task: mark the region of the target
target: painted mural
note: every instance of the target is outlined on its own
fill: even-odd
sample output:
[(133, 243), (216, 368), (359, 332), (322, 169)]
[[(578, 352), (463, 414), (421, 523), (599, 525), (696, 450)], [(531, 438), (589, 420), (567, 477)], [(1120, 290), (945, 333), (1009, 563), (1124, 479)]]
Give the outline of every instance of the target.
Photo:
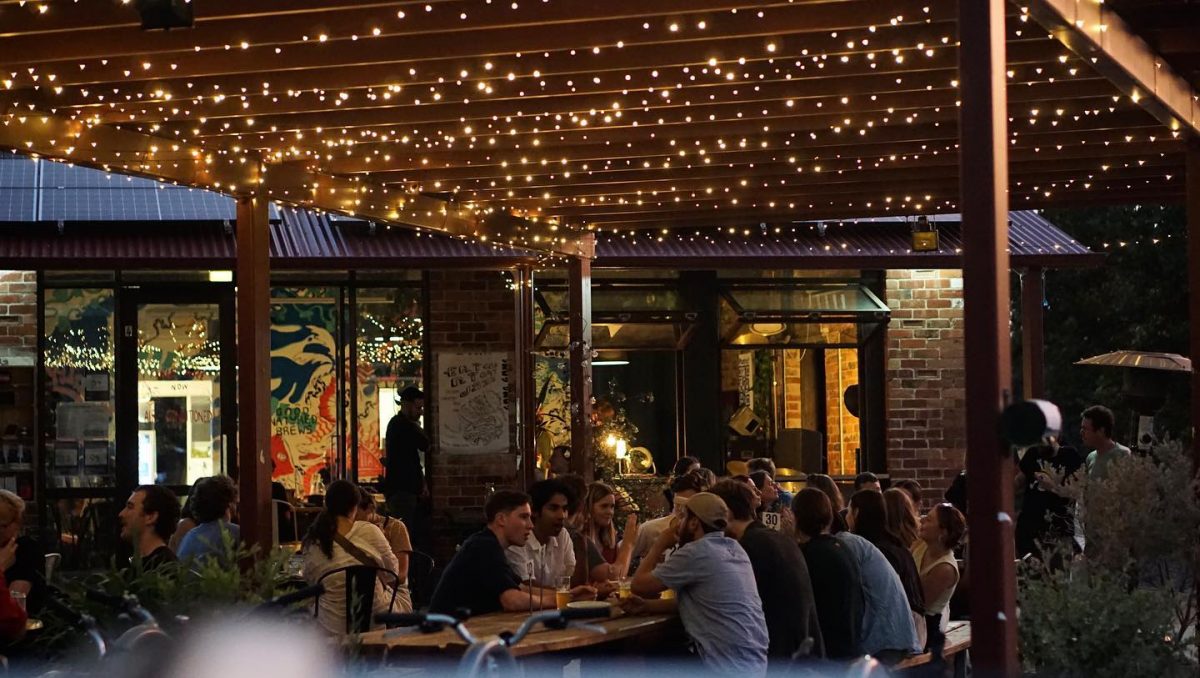
[(273, 479), (302, 494), (312, 492), (315, 475), (337, 459), (337, 383), (336, 304), (320, 295), (323, 290), (306, 290), (309, 297), (285, 294), (285, 290), (275, 290), (272, 308), (271, 348), (271, 400), (272, 422), (271, 452), (274, 464)]

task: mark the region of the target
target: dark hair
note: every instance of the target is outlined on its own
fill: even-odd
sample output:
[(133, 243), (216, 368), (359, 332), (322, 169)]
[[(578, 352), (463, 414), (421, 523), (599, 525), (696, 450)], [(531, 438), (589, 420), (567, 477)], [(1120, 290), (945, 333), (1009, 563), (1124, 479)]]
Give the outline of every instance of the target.
[(183, 504), (180, 514), (180, 519), (190, 519), (195, 521), (194, 505), (198, 489), (201, 484), (208, 479), (207, 477), (196, 479), (192, 485)]
[(224, 475), (217, 475), (205, 479), (196, 485), (192, 509), (195, 521), (199, 523), (208, 523), (222, 518), (236, 499), (237, 489), (232, 479)]
[(518, 508), (531, 502), (530, 496), (522, 492), (511, 490), (496, 490), (485, 504), (485, 520), (490, 524), (499, 513), (509, 513)]
[(677, 477), (672, 480), (670, 487), (672, 494), (687, 491), (701, 492), (710, 488), (706, 478), (698, 469), (694, 471)]
[(363, 511), (373, 508), (377, 508), (373, 491), (363, 486), (358, 486), (359, 495), (358, 508)]
[(716, 484), (717, 480), (717, 476), (715, 472), (709, 468), (701, 467), (701, 468), (694, 470), (693, 473), (697, 474), (701, 479), (705, 487), (710, 487)]
[(850, 510), (854, 517), (852, 531), (862, 537), (875, 544), (886, 541), (907, 547), (911, 546), (903, 544), (901, 538), (890, 529), (888, 525), (886, 504), (882, 493), (871, 490), (860, 490), (851, 497), (849, 504)]
[(578, 513), (581, 509), (580, 505), (587, 492), (587, 482), (582, 476), (572, 473), (556, 476), (556, 479), (565, 485), (572, 493), (567, 497), (571, 500), (568, 506), (568, 512), (573, 515)]
[(135, 492), (143, 492), (142, 509), (142, 514), (157, 514), (154, 525), (154, 533), (165, 541), (169, 541), (175, 530), (179, 519), (181, 509), (178, 498), (172, 491), (165, 487), (157, 485), (143, 485), (136, 488)]
[(833, 512), (840, 512), (844, 507), (844, 501), (840, 489), (835, 482), (830, 476), (823, 474), (807, 474), (806, 486), (820, 490), (826, 495), (830, 502)]
[(854, 484), (855, 492), (862, 488), (862, 486), (868, 483), (880, 483), (879, 478), (874, 473), (868, 472), (862, 472), (855, 477)]
[(939, 528), (943, 529), (946, 533), (942, 546), (947, 549), (953, 550), (962, 542), (967, 530), (966, 520), (962, 513), (950, 503), (940, 503), (934, 509), (937, 516)]
[(336, 527), (336, 518), (347, 517), (360, 505), (360, 490), (348, 480), (336, 480), (327, 487), (323, 507), (304, 538), (304, 545), (315, 543), (328, 558), (333, 558), (332, 549)]
[(271, 486), (271, 496), (272, 500), (287, 501), (286, 489), (282, 483), (278, 481), (272, 481)]
[(745, 521), (754, 520), (756, 516), (755, 499), (752, 491), (746, 484), (729, 479), (724, 479), (708, 490), (722, 499), (728, 507), (732, 520)]
[(747, 463), (747, 467), (749, 471), (754, 472), (762, 471), (766, 472), (773, 477), (777, 472), (776, 465), (772, 459), (765, 457), (751, 459)]
[(546, 479), (534, 483), (529, 489), (530, 501), (532, 512), (536, 514), (556, 495), (562, 495), (566, 500), (566, 504), (568, 509), (577, 502), (577, 498), (572, 489), (565, 483), (558, 479)]
[(1088, 419), (1096, 430), (1104, 430), (1108, 438), (1112, 438), (1115, 424), (1115, 418), (1113, 413), (1109, 408), (1098, 405), (1093, 405), (1084, 410), (1082, 414), (1083, 418)]
[(894, 483), (892, 487), (902, 490), (907, 493), (915, 506), (919, 506), (922, 500), (923, 493), (921, 485), (915, 480), (911, 479), (902, 479)]
[(687, 474), (690, 470), (692, 466), (699, 466), (700, 462), (697, 458), (690, 456), (683, 456), (676, 461), (672, 468), (671, 476), (675, 477)]
[(797, 530), (809, 537), (815, 537), (828, 530), (833, 521), (833, 509), (829, 498), (825, 492), (817, 488), (807, 487), (796, 494), (793, 500), (792, 509), (795, 517)]
[(757, 489), (761, 490), (765, 487), (767, 482), (770, 480), (771, 476), (767, 471), (761, 470), (756, 470), (749, 474), (749, 477)]
[(891, 532), (899, 537), (903, 546), (910, 548), (919, 538), (919, 517), (912, 501), (908, 494), (902, 489), (892, 487), (882, 493), (887, 512), (887, 521)]
[(401, 402), (409, 402), (424, 399), (424, 394), (420, 389), (414, 386), (410, 386), (402, 390), (398, 397)]

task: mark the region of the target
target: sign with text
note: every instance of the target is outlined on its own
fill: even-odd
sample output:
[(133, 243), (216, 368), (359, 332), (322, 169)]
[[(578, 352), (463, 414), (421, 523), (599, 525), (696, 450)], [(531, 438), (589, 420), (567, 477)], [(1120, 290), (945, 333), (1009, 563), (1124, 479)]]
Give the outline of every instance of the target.
[(509, 400), (510, 360), (508, 353), (443, 353), (437, 356), (437, 409), (439, 450), (447, 453), (476, 454), (508, 452), (510, 444)]

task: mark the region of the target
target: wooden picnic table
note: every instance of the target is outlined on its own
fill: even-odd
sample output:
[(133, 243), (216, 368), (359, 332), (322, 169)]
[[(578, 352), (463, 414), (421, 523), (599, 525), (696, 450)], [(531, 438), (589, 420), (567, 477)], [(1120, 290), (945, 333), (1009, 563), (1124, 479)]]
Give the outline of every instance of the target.
[[(559, 651), (579, 649), (649, 635), (668, 630), (679, 623), (676, 614), (627, 615), (614, 605), (611, 618), (584, 620), (588, 624), (599, 626), (606, 630), (603, 634), (580, 628), (550, 629), (542, 625), (536, 627), (518, 644), (512, 648), (513, 655), (519, 657)], [(363, 650), (383, 650), (388, 653), (440, 653), (465, 651), (466, 643), (452, 630), (447, 628), (431, 633), (424, 633), (413, 627), (368, 632), (358, 637)], [(497, 636), (504, 631), (515, 631), (530, 614), (524, 612), (501, 612), (472, 617), (464, 625), (478, 639)]]
[[(964, 653), (971, 647), (971, 627), (969, 621), (950, 621), (945, 634), (945, 643), (943, 649), (943, 657), (948, 660), (953, 659), (955, 667), (954, 671), (956, 678), (965, 674)], [(931, 652), (926, 652), (907, 657), (891, 668), (897, 671), (913, 668), (931, 663), (933, 659)]]

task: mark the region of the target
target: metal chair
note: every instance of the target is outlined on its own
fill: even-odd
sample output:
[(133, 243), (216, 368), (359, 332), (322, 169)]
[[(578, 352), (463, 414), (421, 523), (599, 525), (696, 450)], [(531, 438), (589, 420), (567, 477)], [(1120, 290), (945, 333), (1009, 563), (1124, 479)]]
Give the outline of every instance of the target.
[(62, 560), (62, 555), (59, 553), (45, 553), (44, 569), (45, 578), (47, 582), (51, 582)]
[(409, 558), (407, 583), (412, 599), (414, 609), (423, 609), (430, 601), (436, 582), (433, 577), (433, 572), (435, 568), (435, 559), (429, 554), (416, 550), (405, 551)]
[(318, 579), (317, 584), (324, 587), (327, 591), (317, 596), (314, 608), (314, 618), (319, 617), (321, 595), (327, 595), (329, 586), (326, 582), (330, 577), (340, 575), (345, 577), (345, 609), (346, 633), (362, 633), (370, 630), (374, 613), (373, 608), (376, 586), (380, 577), (391, 579), (391, 595), (387, 612), (392, 612), (401, 582), (398, 574), (385, 568), (362, 565), (353, 565), (339, 568), (327, 572)]

